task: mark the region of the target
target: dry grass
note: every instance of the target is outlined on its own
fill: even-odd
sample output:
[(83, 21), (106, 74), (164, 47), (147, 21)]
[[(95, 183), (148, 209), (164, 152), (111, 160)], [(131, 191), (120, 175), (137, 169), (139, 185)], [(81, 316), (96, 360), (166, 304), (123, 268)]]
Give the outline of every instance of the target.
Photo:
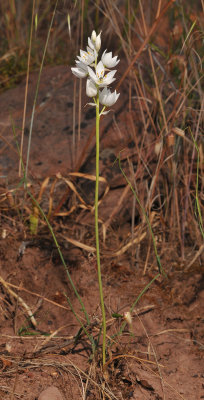
[[(36, 45), (42, 46), (45, 41), (54, 6), (56, 9), (46, 54), (53, 59), (58, 61), (59, 42), (64, 41), (69, 47), (66, 60), (73, 58), (73, 49), (82, 47), (88, 21), (91, 29), (97, 21), (107, 40), (106, 47), (112, 47), (119, 55), (123, 64), (123, 70), (117, 89), (128, 94), (128, 108), (124, 112), (124, 118), (128, 122), (135, 151), (132, 154), (123, 150), (120, 156), (122, 163), (135, 190), (139, 195), (141, 205), (149, 217), (159, 246), (160, 256), (164, 255), (167, 247), (174, 247), (178, 256), (185, 260), (190, 247), (195, 250), (187, 265), (200, 257), (203, 247), (203, 190), (204, 186), (203, 113), (204, 104), (203, 93), (203, 60), (202, 39), (203, 35), (202, 2), (195, 5), (195, 10), (188, 14), (188, 5), (183, 2), (177, 4), (172, 0), (155, 4), (150, 1), (148, 9), (144, 8), (144, 3), (140, 0), (136, 4), (129, 0), (123, 3), (104, 0), (93, 3), (88, 1), (74, 2), (61, 1), (57, 2), (42, 1), (24, 2), (11, 0), (1, 4), (1, 30), (6, 32), (4, 44), (0, 50), (2, 55), (0, 66), (9, 74), (10, 57), (26, 60), (27, 81), (22, 131), (21, 152), (22, 154), (29, 72), (34, 66), (40, 63), (41, 52)], [(57, 216), (66, 217), (82, 210), (93, 212), (93, 204), (87, 204), (76, 185), (76, 180), (81, 178), (94, 180), (93, 176), (79, 172), (86, 159), (86, 154), (95, 133), (95, 128), (90, 134), (84, 147), (80, 147), (81, 97), (82, 84), (77, 88), (75, 80), (73, 100), (73, 137), (74, 171), (67, 177), (57, 176), (52, 183), (47, 177), (41, 186), (32, 187), (32, 193), (40, 205), (43, 196), (47, 198), (46, 216), (53, 221)], [(134, 198), (132, 210), (131, 237), (125, 238), (119, 249), (114, 250), (115, 255), (122, 254), (143, 240), (147, 235), (147, 228), (143, 213)], [(35, 206), (29, 202), (22, 203), (22, 185), (20, 190), (15, 191), (15, 200), (12, 191), (6, 190), (1, 195), (2, 205), (6, 199), (12, 208), (19, 209), (23, 206), (31, 221), (33, 233), (37, 230), (39, 213)], [(127, 184), (106, 221), (100, 221), (104, 244), (113, 223), (125, 202), (130, 196), (130, 188)], [(55, 188), (62, 180), (67, 186), (62, 197), (55, 198)], [(146, 260), (144, 260), (144, 273), (147, 268), (152, 250), (152, 242), (149, 238)], [(61, 209), (70, 194), (73, 200), (70, 208), (66, 212)], [(128, 135), (124, 128), (122, 132), (114, 116), (119, 138)], [(105, 178), (100, 178), (106, 186), (101, 202), (108, 193), (109, 185)], [(135, 228), (136, 208), (140, 214)], [(76, 92), (79, 88), (79, 95), (76, 106)], [(76, 244), (75, 238), (65, 238)], [(82, 242), (78, 246), (86, 248), (86, 244)], [(141, 258), (138, 245), (137, 259)], [(78, 133), (74, 130), (78, 120)], [(28, 168), (29, 148), (28, 152), (26, 172)], [(87, 251), (95, 248), (87, 245)], [(70, 21), (67, 27), (67, 15)], [(33, 25), (33, 33), (29, 28)]]
[[(203, 67), (203, 2), (196, 1), (195, 10), (188, 14), (188, 5), (184, 0), (179, 2), (171, 1), (119, 1), (103, 0), (95, 2), (87, 1), (72, 1), (60, 0), (57, 6), (55, 19), (46, 54), (45, 64), (65, 63), (70, 64), (77, 49), (83, 47), (84, 40), (97, 23), (97, 29), (103, 31), (107, 47), (118, 53), (123, 63), (121, 77), (117, 89), (128, 94), (128, 108), (123, 112), (130, 129), (135, 150), (132, 154), (121, 152), (121, 160), (130, 180), (151, 223), (161, 258), (165, 260), (166, 248), (171, 247), (180, 259), (186, 260), (189, 249), (193, 250), (187, 268), (198, 261), (203, 251), (203, 235), (204, 147), (203, 130), (204, 126)], [(16, 84), (25, 73), (40, 66), (43, 48), (56, 2), (48, 0), (18, 1), (11, 0), (0, 3), (0, 36), (4, 31), (2, 47), (0, 49), (0, 81), (3, 89)], [(80, 214), (81, 210), (93, 213), (93, 204), (87, 204), (79, 190), (76, 181), (81, 178), (94, 181), (94, 176), (80, 173), (80, 169), (85, 160), (87, 150), (96, 131), (91, 132), (84, 148), (80, 148), (81, 97), (82, 85), (74, 83), (73, 146), (75, 169), (66, 177), (59, 175), (52, 181), (48, 176), (41, 185), (35, 183), (32, 187), (32, 194), (39, 203), (43, 200), (44, 211), (57, 230), (65, 227), (62, 222), (58, 224), (58, 217), (67, 218), (76, 212)], [(125, 185), (121, 196), (113, 206), (113, 210), (108, 219), (101, 222), (102, 253), (104, 257), (118, 257), (138, 245), (137, 255), (132, 253), (132, 258), (142, 259), (145, 273), (151, 264), (150, 260), (153, 252), (152, 242), (149, 236), (144, 216), (139, 207), (139, 216), (135, 225), (137, 202), (133, 200), (130, 234), (124, 237), (120, 247), (108, 253), (106, 243), (122, 206), (130, 195), (130, 185)], [(32, 361), (11, 360), (12, 366), (9, 372), (19, 370), (51, 366), (77, 376), (77, 381), (81, 383), (81, 398), (85, 399), (89, 384), (97, 390), (97, 395), (111, 399), (116, 398), (109, 388), (95, 379), (96, 370), (87, 375), (77, 367), (68, 363), (61, 364), (44, 358)], [(30, 226), (24, 229), (34, 229), (32, 233), (37, 234), (37, 222), (41, 229), (45, 224), (21, 185), (14, 193), (5, 189), (1, 194), (1, 215), (8, 219), (12, 210), (12, 219), (23, 209), (24, 221), (35, 218), (34, 227)], [(95, 246), (85, 244), (83, 237), (79, 240), (59, 233), (60, 238), (88, 252), (94, 252)], [(16, 296), (24, 309), (31, 314), (26, 304), (5, 282), (1, 282), (12, 296)], [(55, 190), (60, 181), (65, 186), (61, 198), (55, 195)], [(145, 238), (147, 249), (144, 259), (140, 253), (139, 245)], [(62, 208), (69, 195), (72, 199), (72, 207), (65, 212)], [(104, 177), (100, 179), (106, 186), (101, 202), (109, 191), (109, 184)], [(155, 355), (159, 375), (163, 384), (162, 374)], [(33, 17), (33, 33), (30, 41), (30, 29)], [(127, 133), (124, 128), (121, 135), (125, 137)], [(71, 22), (69, 27), (67, 23), (68, 14)], [(79, 92), (79, 103), (75, 98)], [(78, 131), (74, 128), (77, 120)]]
[[(166, 2), (162, 9), (161, 2), (154, 6), (149, 2), (151, 13), (157, 17), (150, 24), (148, 12), (144, 9), (143, 2), (139, 1), (137, 10), (128, 2), (128, 12), (125, 16), (123, 10), (117, 4), (104, 0), (104, 15), (108, 18), (120, 40), (122, 48), (127, 59), (127, 68), (118, 85), (118, 89), (124, 80), (128, 78), (129, 90), (129, 111), (128, 115), (133, 133), (133, 139), (138, 150), (139, 159), (131, 161), (131, 171), (136, 170), (136, 174), (132, 173), (132, 180), (138, 189), (138, 181), (143, 181), (147, 170), (149, 175), (148, 184), (144, 193), (139, 192), (145, 208), (150, 215), (152, 210), (156, 210), (160, 217), (162, 225), (166, 232), (166, 240), (172, 244), (179, 243), (179, 252), (184, 260), (185, 256), (185, 246), (196, 244), (197, 249), (201, 245), (203, 237), (199, 228), (200, 223), (198, 213), (195, 209), (196, 173), (196, 150), (190, 132), (192, 132), (199, 149), (200, 160), (197, 174), (199, 189), (199, 204), (202, 204), (203, 178), (203, 89), (203, 74), (202, 70), (203, 58), (203, 52), (201, 46), (203, 32), (202, 28), (203, 20), (195, 17), (192, 13), (189, 19), (183, 2), (179, 8), (172, 1)], [(167, 40), (167, 31), (168, 27), (167, 14), (169, 10), (177, 16), (173, 22), (174, 26), (172, 36), (172, 49), (157, 41), (156, 31), (163, 30)], [(135, 134), (133, 104), (136, 109), (142, 125), (143, 136)], [(142, 44), (138, 46), (137, 36)], [(131, 24), (128, 19), (132, 15)], [(181, 33), (177, 37), (177, 29)]]

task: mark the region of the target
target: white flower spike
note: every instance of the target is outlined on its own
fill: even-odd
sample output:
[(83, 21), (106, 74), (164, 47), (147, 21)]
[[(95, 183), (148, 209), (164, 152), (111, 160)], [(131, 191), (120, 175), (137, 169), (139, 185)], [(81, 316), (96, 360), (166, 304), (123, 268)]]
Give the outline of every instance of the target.
[(104, 66), (108, 68), (112, 68), (116, 66), (119, 62), (121, 60), (117, 60), (117, 56), (113, 57), (112, 56), (112, 52), (106, 53), (107, 50), (105, 50), (102, 55), (101, 59)]
[(95, 84), (101, 87), (104, 87), (110, 84), (115, 80), (114, 76), (117, 71), (115, 69), (104, 76), (105, 70), (105, 68), (102, 62), (103, 61), (100, 61), (97, 66), (96, 69), (96, 73), (94, 73), (92, 69), (88, 66), (88, 72), (90, 77)]
[[(71, 68), (73, 74), (79, 78), (87, 77), (86, 88), (86, 93), (88, 97), (92, 97), (94, 99), (94, 103), (87, 103), (91, 105), (96, 106), (98, 99), (103, 108), (100, 115), (105, 114), (110, 111), (103, 111), (107, 107), (111, 107), (119, 98), (120, 94), (115, 91), (112, 93), (107, 87), (114, 82), (116, 78), (114, 76), (117, 71), (115, 70), (111, 71), (109, 69), (116, 66), (120, 61), (117, 56), (113, 57), (111, 52), (104, 51), (102, 55), (101, 59), (97, 64), (98, 54), (101, 47), (101, 32), (97, 35), (94, 29), (91, 35), (88, 39), (87, 51), (80, 50), (80, 56), (77, 56), (76, 65), (74, 68)], [(106, 73), (106, 71), (110, 71), (110, 72)]]
[(118, 99), (120, 95), (120, 93), (117, 94), (116, 91), (112, 93), (111, 92), (107, 87), (103, 87), (105, 88), (100, 92), (99, 93), (99, 100), (101, 104), (107, 107), (111, 107), (114, 103), (115, 104)]

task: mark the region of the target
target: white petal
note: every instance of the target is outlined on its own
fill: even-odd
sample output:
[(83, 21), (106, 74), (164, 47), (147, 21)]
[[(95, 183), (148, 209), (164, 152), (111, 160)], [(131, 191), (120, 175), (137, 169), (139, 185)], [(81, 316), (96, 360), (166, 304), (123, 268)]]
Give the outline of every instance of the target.
[(94, 29), (92, 32), (91, 38), (91, 42), (92, 40), (93, 44), (96, 40), (96, 36), (97, 38), (96, 33)]
[(88, 58), (88, 53), (83, 50), (80, 50), (80, 58), (84, 60), (84, 63)]
[(88, 46), (87, 47), (87, 53), (91, 55), (94, 55), (94, 49), (93, 49)]
[(108, 85), (112, 83), (114, 80), (115, 82), (115, 78), (113, 78), (113, 77), (117, 71), (118, 70), (114, 70), (110, 72), (106, 75), (105, 76), (103, 79), (103, 85)]
[(109, 107), (116, 103), (117, 100), (120, 94), (117, 94), (116, 91), (113, 93), (111, 93), (111, 94), (107, 100)]
[(105, 69), (103, 64), (102, 61), (100, 61), (97, 66), (96, 69), (96, 75), (98, 79), (102, 79), (104, 76)]
[(95, 59), (97, 58), (97, 52), (94, 46), (93, 45), (93, 49), (88, 46), (87, 47), (87, 52), (93, 60), (92, 62), (96, 60)]
[(111, 110), (106, 111), (102, 112), (101, 111), (100, 115), (104, 115), (108, 114)]
[(103, 90), (99, 92), (99, 100), (102, 105), (105, 100), (109, 92), (111, 92), (106, 88), (108, 87), (106, 87), (105, 86)]
[(93, 50), (94, 49), (94, 45), (91, 39), (88, 37), (88, 43), (89, 47)]
[[(104, 58), (107, 51), (107, 48), (103, 53), (101, 59), (101, 60)], [(104, 61), (102, 61), (102, 62), (103, 62)]]
[(110, 68), (114, 67), (118, 64), (120, 60), (117, 60), (117, 56), (113, 57), (112, 56), (112, 52), (106, 53), (107, 50), (106, 49), (102, 55), (102, 58), (101, 59), (105, 67)]
[(87, 79), (86, 86), (86, 93), (88, 97), (95, 97), (97, 94), (97, 89), (94, 83), (91, 79)]
[(112, 93), (109, 99), (109, 106), (111, 106), (116, 103), (117, 100), (120, 95), (120, 94), (121, 93), (117, 94), (116, 91), (113, 93)]
[(93, 81), (96, 83), (97, 83), (97, 79), (96, 75), (90, 67), (88, 65), (88, 73), (90, 77), (92, 80)]
[(115, 103), (117, 101), (120, 95), (120, 93), (117, 94), (115, 90), (116, 95), (115, 98)]
[(87, 65), (82, 62), (78, 60), (76, 60), (76, 66), (81, 69), (83, 69), (86, 73), (87, 75), (88, 73), (88, 69)]
[(96, 104), (94, 103), (88, 103), (84, 106), (89, 105), (96, 107)]
[(101, 31), (100, 34), (96, 37), (95, 42), (95, 47), (97, 52), (100, 50), (101, 46)]
[(109, 107), (113, 105), (117, 100), (120, 94), (117, 94), (116, 91), (112, 93), (111, 92), (109, 89), (105, 88), (99, 93), (99, 100), (102, 105)]
[(106, 53), (107, 50), (106, 49), (102, 55), (101, 59), (104, 65), (107, 66), (108, 59), (110, 61), (112, 58), (112, 52)]
[(79, 78), (83, 78), (87, 76), (87, 72), (85, 70), (81, 68), (75, 67), (76, 68), (71, 68), (73, 74)]

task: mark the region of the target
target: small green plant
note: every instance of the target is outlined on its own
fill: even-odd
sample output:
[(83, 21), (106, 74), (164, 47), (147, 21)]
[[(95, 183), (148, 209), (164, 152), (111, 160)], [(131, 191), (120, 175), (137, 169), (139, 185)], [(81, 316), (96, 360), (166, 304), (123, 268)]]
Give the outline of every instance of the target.
[[(99, 239), (98, 216), (98, 203), (99, 181), (99, 141), (100, 119), (101, 115), (108, 113), (110, 111), (105, 111), (106, 107), (111, 107), (117, 100), (120, 94), (117, 94), (116, 91), (112, 93), (107, 87), (115, 80), (114, 76), (117, 70), (110, 71), (110, 68), (115, 67), (119, 62), (116, 56), (112, 58), (112, 52), (106, 53), (107, 49), (102, 53), (101, 61), (98, 62), (98, 53), (101, 47), (101, 32), (98, 36), (94, 30), (91, 36), (88, 40), (87, 52), (80, 49), (80, 55), (76, 61), (76, 67), (71, 68), (74, 75), (75, 75), (79, 78), (87, 78), (86, 87), (86, 92), (87, 96), (93, 98), (94, 103), (87, 103), (90, 105), (96, 107), (96, 173), (95, 196), (95, 228), (96, 250), (98, 277), (100, 297), (102, 317), (103, 339), (103, 351), (102, 349), (103, 366), (105, 365), (106, 359), (106, 319), (104, 301), (101, 272)], [(102, 109), (100, 111), (100, 105), (102, 105)]]

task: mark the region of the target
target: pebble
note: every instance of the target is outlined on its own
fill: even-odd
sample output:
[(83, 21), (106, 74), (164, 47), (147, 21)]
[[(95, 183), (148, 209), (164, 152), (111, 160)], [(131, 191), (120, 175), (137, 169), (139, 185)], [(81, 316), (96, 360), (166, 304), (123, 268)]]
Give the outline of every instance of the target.
[(38, 400), (63, 400), (62, 396), (60, 392), (57, 387), (53, 386), (51, 386), (41, 392), (40, 396), (39, 396)]

